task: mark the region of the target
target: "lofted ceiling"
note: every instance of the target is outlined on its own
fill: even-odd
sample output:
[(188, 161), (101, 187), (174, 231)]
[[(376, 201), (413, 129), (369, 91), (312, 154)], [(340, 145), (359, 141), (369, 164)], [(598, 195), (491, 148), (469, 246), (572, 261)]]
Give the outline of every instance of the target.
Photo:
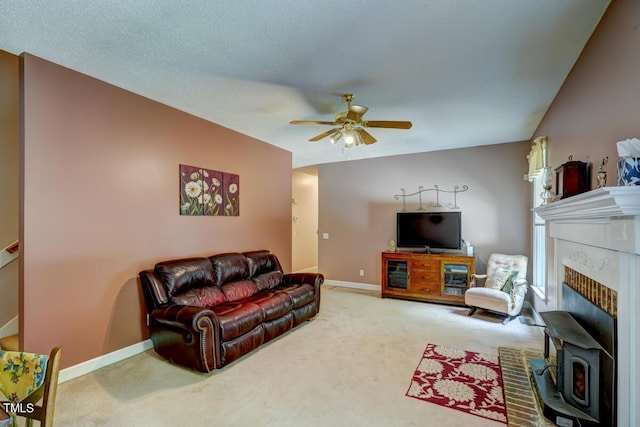
[[(609, 0), (412, 0), (397, 2), (373, 0), (279, 0), (193, 1), (157, 0), (103, 0), (95, 3), (84, 0), (1, 0), (0, 5), (0, 49), (16, 54), (27, 52), (293, 152), (293, 167), (348, 160), (529, 140), (609, 4)], [(341, 93), (356, 93), (354, 103), (368, 106), (367, 120), (412, 120), (411, 130), (368, 129), (379, 141), (373, 145), (348, 148), (331, 144), (328, 138), (312, 143), (308, 139), (326, 130), (329, 126), (289, 125), (290, 120), (333, 120), (336, 113), (345, 109)]]

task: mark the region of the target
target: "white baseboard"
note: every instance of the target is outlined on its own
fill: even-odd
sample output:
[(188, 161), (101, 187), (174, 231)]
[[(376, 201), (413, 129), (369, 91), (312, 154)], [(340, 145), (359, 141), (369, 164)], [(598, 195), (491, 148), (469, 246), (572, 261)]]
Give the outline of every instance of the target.
[(0, 338), (3, 338), (9, 336), (14, 335), (19, 333), (19, 318), (20, 317), (16, 316), (14, 318), (10, 320), (10, 321), (0, 328)]
[(543, 325), (545, 324), (538, 312), (537, 312), (532, 304), (528, 301), (524, 301), (523, 306), (525, 308), (527, 308), (531, 310), (535, 323), (540, 324), (538, 325)]
[(102, 368), (153, 348), (152, 340), (148, 339), (146, 340), (126, 347), (78, 364), (64, 369), (60, 371), (58, 383), (63, 383)]
[(361, 283), (353, 282), (342, 281), (332, 280), (325, 280), (324, 283), (325, 285), (359, 289), (375, 291), (381, 291), (381, 286), (379, 285)]

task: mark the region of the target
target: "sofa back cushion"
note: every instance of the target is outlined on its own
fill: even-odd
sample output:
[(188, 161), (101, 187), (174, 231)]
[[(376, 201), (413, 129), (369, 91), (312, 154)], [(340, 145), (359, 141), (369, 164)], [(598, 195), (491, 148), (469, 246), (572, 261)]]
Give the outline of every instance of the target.
[(184, 259), (173, 260), (156, 263), (154, 271), (160, 277), (165, 287), (168, 297), (170, 298), (177, 294), (185, 292), (191, 289), (215, 285), (214, 270), (208, 259), (204, 258), (188, 258)]
[(271, 271), (266, 273), (260, 274), (253, 277), (252, 280), (257, 286), (258, 290), (271, 289), (281, 284), (283, 280), (283, 273), (279, 271)]
[(221, 289), (224, 295), (229, 302), (237, 301), (251, 296), (258, 292), (258, 287), (253, 281), (249, 280), (240, 280), (226, 283), (221, 286)]
[(227, 301), (226, 296), (218, 286), (208, 286), (206, 287), (192, 289), (185, 292), (173, 296), (171, 300), (174, 304), (192, 306), (212, 308)]
[(223, 254), (220, 254), (209, 257), (210, 262), (213, 267), (215, 275), (215, 285), (222, 285), (226, 283), (250, 278), (249, 262), (245, 256), (239, 253), (227, 253)]
[(256, 251), (246, 252), (243, 254), (249, 261), (251, 277), (274, 271), (278, 271), (282, 272), (281, 266), (276, 256), (270, 252), (265, 250)]

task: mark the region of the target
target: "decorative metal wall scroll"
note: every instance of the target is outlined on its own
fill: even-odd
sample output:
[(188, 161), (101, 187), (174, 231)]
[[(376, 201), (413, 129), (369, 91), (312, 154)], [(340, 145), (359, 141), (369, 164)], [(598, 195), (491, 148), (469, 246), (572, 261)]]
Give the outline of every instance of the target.
[(461, 187), (455, 185), (453, 190), (446, 190), (440, 189), (438, 185), (434, 185), (433, 188), (429, 188), (425, 189), (423, 186), (419, 186), (418, 191), (410, 194), (407, 194), (404, 188), (401, 188), (401, 194), (394, 195), (394, 199), (398, 200), (402, 197), (403, 207), (402, 211), (406, 211), (406, 198), (418, 195), (419, 201), (419, 206), (416, 210), (426, 210), (423, 206), (422, 195), (423, 192), (432, 191), (436, 191), (436, 199), (435, 204), (432, 205), (435, 207), (443, 207), (440, 203), (440, 193), (446, 193), (453, 194), (453, 198), (454, 200), (453, 204), (452, 209), (458, 209), (457, 202), (457, 194), (467, 191), (469, 188), (466, 184)]

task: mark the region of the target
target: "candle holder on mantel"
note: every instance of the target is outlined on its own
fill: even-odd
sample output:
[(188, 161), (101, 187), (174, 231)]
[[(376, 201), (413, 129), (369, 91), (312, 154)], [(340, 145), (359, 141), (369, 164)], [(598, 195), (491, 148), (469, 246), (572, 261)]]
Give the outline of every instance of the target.
[(555, 197), (555, 193), (552, 191), (553, 179), (553, 173), (550, 167), (545, 167), (542, 171), (543, 176), (542, 177), (542, 182), (544, 191), (540, 195), (542, 201), (542, 205), (547, 205), (553, 201)]

